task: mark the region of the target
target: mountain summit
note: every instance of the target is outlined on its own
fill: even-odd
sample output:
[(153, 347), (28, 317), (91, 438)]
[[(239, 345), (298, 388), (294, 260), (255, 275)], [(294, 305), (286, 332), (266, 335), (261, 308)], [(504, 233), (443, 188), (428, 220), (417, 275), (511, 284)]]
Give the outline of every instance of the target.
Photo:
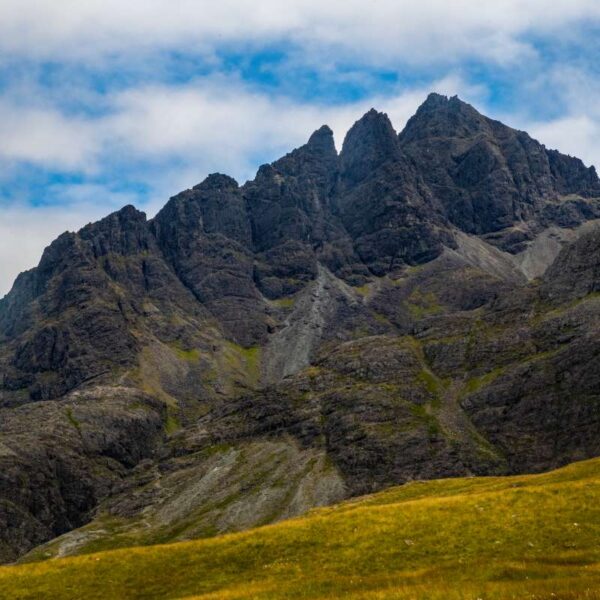
[(596, 223), (600, 216), (600, 182), (594, 168), (545, 147), (530, 136), (484, 116), (460, 99), (431, 94), (399, 135), (386, 115), (371, 109), (349, 129), (339, 156), (327, 125), (312, 133), (306, 145), (259, 169), (254, 180), (242, 185), (219, 173), (171, 198), (153, 220), (130, 205), (74, 233), (61, 234), (44, 252), (38, 267), (20, 275), (0, 306), (0, 559), (9, 561), (58, 536), (43, 552), (64, 554), (83, 551), (97, 543), (121, 545), (200, 537), (274, 521), (336, 500), (414, 479), (461, 475), (535, 472), (600, 453), (600, 258)]

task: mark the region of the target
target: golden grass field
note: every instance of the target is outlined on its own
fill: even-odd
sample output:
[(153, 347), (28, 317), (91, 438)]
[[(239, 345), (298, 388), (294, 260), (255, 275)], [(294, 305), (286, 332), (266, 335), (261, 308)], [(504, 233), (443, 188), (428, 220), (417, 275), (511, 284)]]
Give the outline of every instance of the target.
[(169, 598), (229, 599), (319, 598), (452, 600), (457, 599), (600, 599), (600, 459), (581, 462), (547, 474), (500, 478), (476, 478), (415, 482), (328, 508), (315, 510), (303, 517), (244, 532), (198, 541), (118, 550), (0, 568), (0, 598), (72, 599)]

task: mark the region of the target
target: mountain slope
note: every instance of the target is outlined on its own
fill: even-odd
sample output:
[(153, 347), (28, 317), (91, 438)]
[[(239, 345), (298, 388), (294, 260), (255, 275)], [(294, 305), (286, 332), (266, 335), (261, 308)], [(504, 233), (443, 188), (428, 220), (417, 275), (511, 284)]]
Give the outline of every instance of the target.
[(226, 175), (212, 174), (204, 182), (171, 198), (153, 220), (129, 206), (75, 233), (65, 233), (46, 249), (38, 267), (21, 275), (0, 306), (0, 560), (8, 561), (57, 536), (63, 536), (57, 551), (64, 555), (94, 544), (175, 541), (243, 529), (300, 514), (309, 508), (418, 478), (535, 472), (599, 454), (600, 305), (597, 296), (600, 258), (595, 227), (600, 211), (600, 184), (594, 169), (544, 147), (524, 134), (489, 119), (458, 99), (431, 95), (399, 136), (385, 115), (371, 110), (350, 129), (338, 156), (329, 127), (318, 129), (305, 145), (259, 170), (254, 180), (240, 186)]
[[(600, 455), (600, 379), (600, 300), (594, 293), (574, 302), (547, 305), (534, 288), (524, 291), (532, 297), (499, 301), (484, 314), (480, 311), (431, 315), (421, 321), (421, 332), (402, 336), (372, 336), (341, 344), (306, 369), (274, 386), (232, 398), (171, 438), (158, 464), (141, 464), (127, 486), (102, 504), (92, 522), (39, 550), (65, 556), (94, 546), (99, 548), (189, 539), (285, 518), (307, 508), (400, 482), (453, 475), (522, 473), (547, 469), (586, 457)], [(187, 511), (171, 513), (158, 508), (184, 502)], [(252, 507), (250, 515), (240, 507)]]
[(415, 599), (456, 598), (600, 598), (600, 552), (597, 542), (600, 531), (600, 464), (594, 459), (543, 475), (502, 478), (456, 479), (414, 483), (310, 513), (305, 517), (242, 533), (202, 541), (108, 552), (14, 567), (0, 567), (0, 596), (23, 599), (45, 597), (60, 599), (117, 597), (124, 598), (408, 598)]

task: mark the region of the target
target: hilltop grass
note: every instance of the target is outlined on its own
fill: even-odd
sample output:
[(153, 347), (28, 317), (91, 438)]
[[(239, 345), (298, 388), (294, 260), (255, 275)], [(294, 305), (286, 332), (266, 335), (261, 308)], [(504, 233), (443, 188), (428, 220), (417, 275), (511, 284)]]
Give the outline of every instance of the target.
[(89, 598), (314, 599), (337, 598), (362, 599), (463, 600), (536, 599), (600, 599), (600, 460), (590, 460), (543, 475), (496, 478), (476, 478), (417, 482), (328, 508), (316, 510), (303, 517), (241, 533), (204, 540), (167, 545), (128, 549), (0, 568), (0, 598), (38, 598), (66, 599)]

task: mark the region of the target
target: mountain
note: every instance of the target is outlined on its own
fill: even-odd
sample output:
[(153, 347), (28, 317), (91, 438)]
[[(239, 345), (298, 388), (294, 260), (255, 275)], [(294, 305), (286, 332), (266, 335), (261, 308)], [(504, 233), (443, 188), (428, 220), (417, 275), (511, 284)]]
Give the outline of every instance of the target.
[(319, 599), (326, 598), (422, 600), (462, 600), (466, 598), (539, 598), (598, 599), (600, 587), (598, 539), (599, 460), (578, 463), (547, 474), (502, 478), (476, 478), (415, 482), (323, 509), (283, 523), (217, 538), (174, 544), (100, 552), (89, 555), (0, 568), (0, 595), (5, 598), (72, 600), (77, 598), (102, 599), (107, 597), (156, 599), (168, 597), (271, 600), (293, 598)]
[(302, 513), (308, 509), (415, 479), (537, 472), (600, 454), (600, 249), (597, 225), (600, 214), (600, 182), (594, 168), (545, 147), (525, 134), (487, 118), (461, 100), (431, 94), (398, 136), (387, 116), (372, 109), (351, 127), (338, 155), (330, 128), (323, 126), (303, 146), (259, 170), (254, 180), (242, 185), (220, 173), (173, 197), (151, 221), (131, 205), (75, 233), (64, 233), (45, 250), (38, 267), (20, 275), (0, 306), (0, 560), (9, 561), (60, 535), (54, 547), (60, 556), (91, 547), (175, 541), (248, 528)]

